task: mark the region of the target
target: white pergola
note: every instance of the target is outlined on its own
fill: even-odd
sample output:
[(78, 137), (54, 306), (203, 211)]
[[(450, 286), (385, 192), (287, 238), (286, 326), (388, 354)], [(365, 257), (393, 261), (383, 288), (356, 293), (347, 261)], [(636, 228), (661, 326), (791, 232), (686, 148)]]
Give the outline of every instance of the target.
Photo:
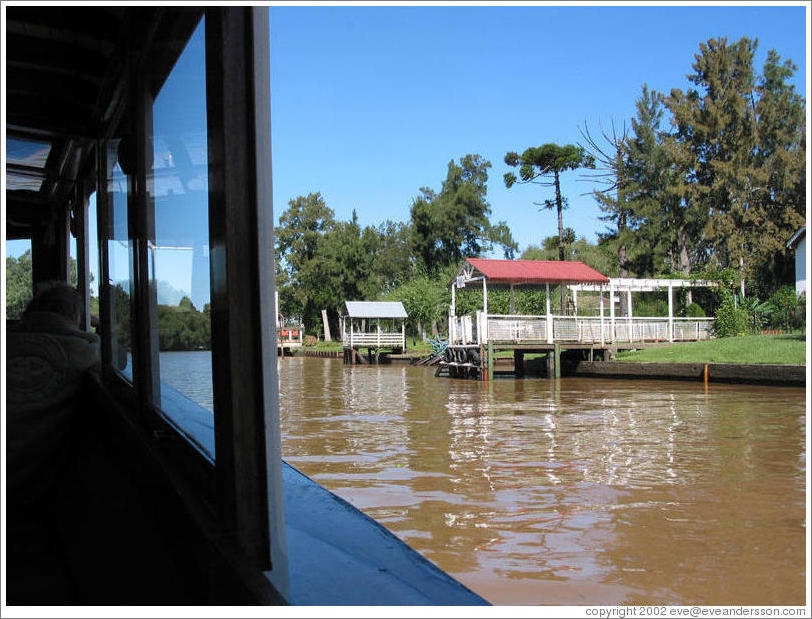
[[(632, 292), (651, 292), (666, 289), (668, 290), (668, 312), (669, 334), (673, 334), (674, 310), (674, 289), (684, 289), (716, 287), (718, 283), (708, 280), (671, 279), (659, 278), (609, 278), (609, 284), (572, 284), (567, 287), (573, 292), (574, 309), (576, 317), (578, 312), (578, 305), (577, 296), (578, 292), (599, 292), (600, 317), (604, 317), (604, 290), (609, 292), (609, 315), (613, 330), (616, 316), (615, 308), (616, 298), (616, 293), (626, 294), (627, 302), (627, 314), (625, 318), (632, 319), (633, 313)], [(674, 339), (671, 335), (668, 339)]]

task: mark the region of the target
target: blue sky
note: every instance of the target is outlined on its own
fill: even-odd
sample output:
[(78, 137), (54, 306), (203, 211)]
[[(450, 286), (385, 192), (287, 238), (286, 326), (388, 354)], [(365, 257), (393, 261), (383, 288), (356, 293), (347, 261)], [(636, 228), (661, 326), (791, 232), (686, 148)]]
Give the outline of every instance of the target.
[[(356, 208), (362, 226), (389, 220), (408, 221), (410, 204), (422, 185), (439, 189), (449, 161), (476, 152), (492, 162), (488, 187), (493, 220), (506, 220), (522, 250), (557, 232), (555, 214), (532, 205), (552, 196), (550, 189), (534, 186), (503, 187), (504, 154), (548, 142), (577, 143), (581, 138), (577, 127), (587, 122), (592, 130), (632, 118), (642, 83), (662, 92), (689, 87), (686, 77), (702, 40), (725, 36), (732, 42), (744, 36), (760, 40), (755, 64), (759, 71), (770, 48), (799, 66), (794, 81), (797, 90), (806, 94), (806, 14), (803, 6), (547, 6), (271, 7), (271, 88), (274, 210), (277, 220), (293, 197), (319, 191), (340, 220), (349, 219)], [(594, 185), (569, 172), (562, 188), (571, 205), (564, 215), (564, 223), (593, 242), (604, 226), (590, 192)]]
[[(731, 3), (721, 6), (501, 6), (271, 6), (271, 92), (274, 210), (277, 220), (291, 198), (319, 190), (339, 219), (346, 220), (356, 208), (362, 226), (390, 220), (408, 221), (410, 204), (422, 185), (439, 190), (449, 161), (476, 152), (492, 162), (488, 195), (494, 221), (506, 220), (522, 250), (557, 232), (555, 214), (532, 205), (552, 196), (551, 190), (536, 186), (503, 187), (504, 153), (547, 142), (576, 143), (581, 139), (578, 128), (586, 122), (593, 129), (630, 119), (643, 82), (661, 92), (688, 87), (686, 77), (700, 42), (725, 35), (732, 42), (743, 36), (759, 39), (756, 67), (760, 70), (769, 48), (799, 65), (793, 81), (798, 91), (807, 95), (805, 51), (807, 17), (804, 6), (742, 6)], [(580, 180), (577, 171), (563, 177), (563, 192), (570, 202), (564, 223), (592, 241), (604, 227), (598, 207), (589, 193), (595, 185)], [(178, 258), (166, 265), (183, 273), (188, 288), (188, 260)], [(9, 241), (6, 255), (19, 255), (29, 244)], [(182, 127), (185, 133), (204, 125), (197, 113), (191, 127)], [(188, 108), (175, 122), (193, 118)]]

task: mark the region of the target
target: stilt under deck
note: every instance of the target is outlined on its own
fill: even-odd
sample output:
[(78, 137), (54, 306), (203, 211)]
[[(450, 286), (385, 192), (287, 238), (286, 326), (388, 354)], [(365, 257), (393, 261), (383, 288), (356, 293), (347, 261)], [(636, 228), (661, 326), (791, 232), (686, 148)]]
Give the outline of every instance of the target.
[(446, 359), (440, 361), (434, 376), (448, 376), (454, 378), (469, 378), (481, 380), (493, 380), (497, 366), (504, 362), (509, 365), (510, 357), (496, 357), (499, 352), (512, 351), (512, 374), (516, 377), (524, 377), (526, 373), (525, 355), (544, 355), (545, 375), (550, 378), (560, 378), (562, 374), (562, 354), (568, 352), (581, 352), (580, 358), (585, 361), (606, 360), (612, 357), (619, 351), (667, 346), (669, 341), (652, 342), (578, 343), (579, 342), (540, 343), (490, 342), (484, 344), (450, 345), (447, 350)]

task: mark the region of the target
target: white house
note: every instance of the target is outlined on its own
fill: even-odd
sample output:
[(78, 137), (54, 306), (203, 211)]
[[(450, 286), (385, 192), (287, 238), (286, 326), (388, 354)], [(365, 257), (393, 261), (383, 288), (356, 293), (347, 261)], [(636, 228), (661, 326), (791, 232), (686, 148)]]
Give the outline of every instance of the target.
[(787, 248), (793, 250), (795, 255), (796, 292), (798, 295), (805, 294), (806, 290), (806, 259), (807, 253), (806, 249), (805, 228), (805, 224), (794, 234), (787, 244)]

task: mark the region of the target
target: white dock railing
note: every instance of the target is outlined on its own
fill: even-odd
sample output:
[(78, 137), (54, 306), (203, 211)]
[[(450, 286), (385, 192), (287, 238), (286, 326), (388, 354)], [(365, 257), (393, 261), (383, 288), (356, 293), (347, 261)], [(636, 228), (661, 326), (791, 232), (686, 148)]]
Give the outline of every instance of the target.
[(382, 332), (378, 333), (355, 333), (345, 331), (343, 341), (345, 347), (369, 346), (382, 347), (396, 347), (405, 348), (405, 338), (401, 332), (393, 333)]
[(450, 316), (449, 321), (450, 344), (484, 344), (489, 342), (524, 343), (551, 343), (572, 342), (594, 344), (629, 342), (693, 341), (710, 339), (714, 318), (622, 317), (585, 317), (545, 315), (487, 315), (478, 311), (475, 324), (470, 317)]

